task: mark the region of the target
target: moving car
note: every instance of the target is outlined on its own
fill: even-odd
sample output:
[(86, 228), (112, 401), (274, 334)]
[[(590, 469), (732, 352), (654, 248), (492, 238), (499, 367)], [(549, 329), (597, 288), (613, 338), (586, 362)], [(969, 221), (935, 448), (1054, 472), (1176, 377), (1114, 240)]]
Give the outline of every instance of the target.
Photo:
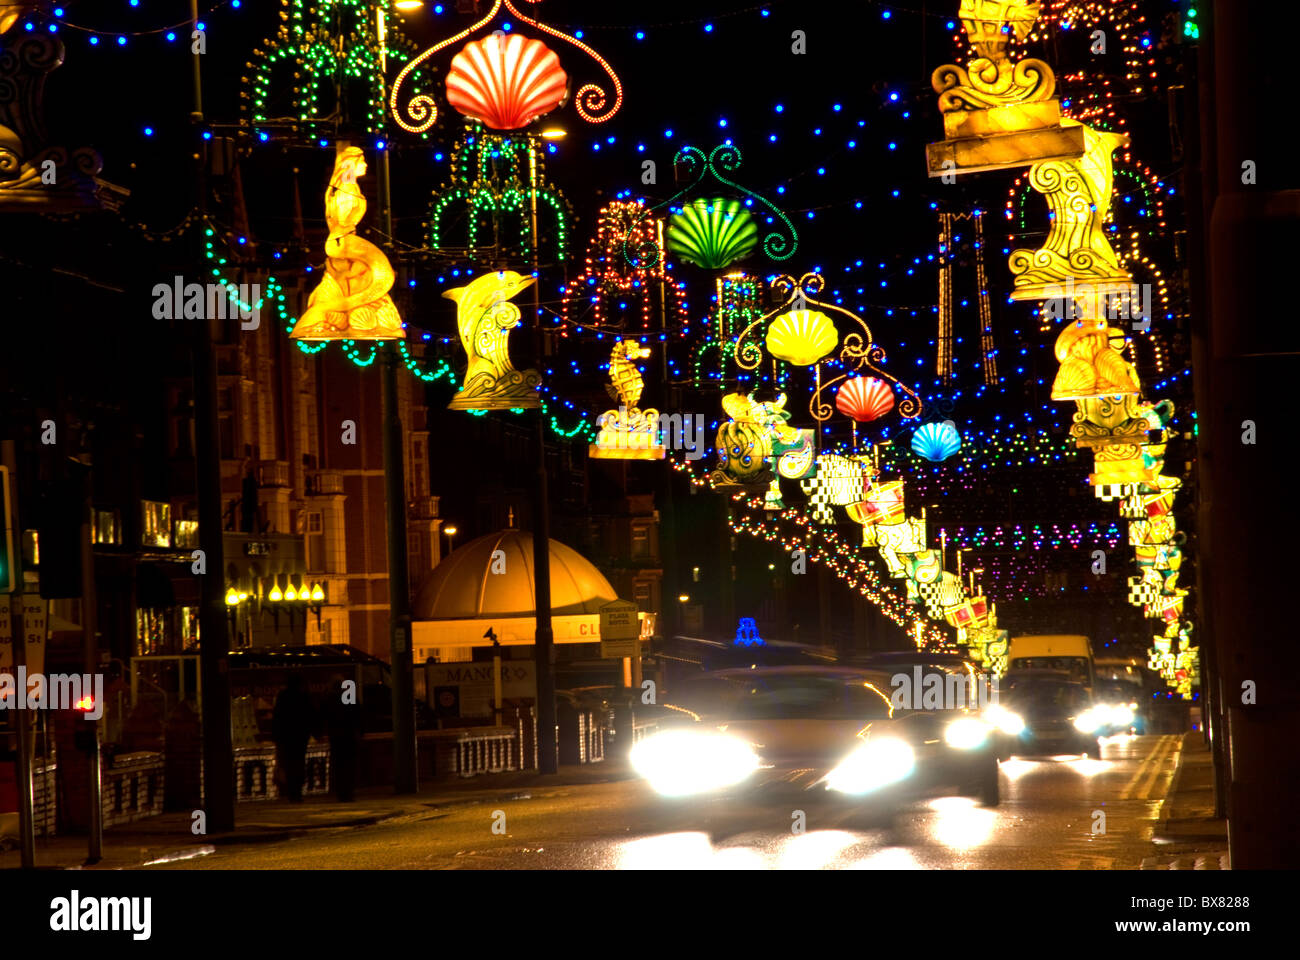
[(665, 701), (680, 720), (637, 744), (631, 755), (633, 767), (660, 795), (678, 797), (745, 792), (820, 797), (891, 807), (919, 796), (954, 794), (973, 796), (986, 806), (999, 803), (998, 768), (992, 727), (971, 710), (898, 710), (890, 703), (891, 672), (843, 666), (757, 666), (710, 671), (666, 694)]
[(1107, 725), (1107, 716), (1097, 710), (1091, 692), (1081, 683), (1071, 680), (1067, 673), (1027, 671), (1009, 672), (1002, 680), (998, 704), (985, 712), (985, 718), (996, 724), (1001, 734), (998, 738), (998, 755), (1002, 758), (1085, 753), (1090, 758), (1101, 759), (1100, 737)]
[(1103, 736), (1126, 734), (1142, 734), (1146, 728), (1146, 720), (1140, 709), (1142, 692), (1134, 684), (1123, 681), (1109, 680), (1098, 680), (1094, 689), (1095, 710), (1107, 721), (1101, 732)]

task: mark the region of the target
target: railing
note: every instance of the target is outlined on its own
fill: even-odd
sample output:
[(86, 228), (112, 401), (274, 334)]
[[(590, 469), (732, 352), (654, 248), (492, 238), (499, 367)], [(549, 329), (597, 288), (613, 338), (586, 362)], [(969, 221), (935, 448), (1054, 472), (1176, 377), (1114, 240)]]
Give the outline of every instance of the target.
[[(281, 793), (275, 782), (276, 752), (274, 745), (261, 744), (235, 748), (236, 801), (253, 801), (279, 799)], [(307, 746), (306, 771), (303, 795), (322, 795), (328, 793), (330, 786), (329, 745), (325, 743), (312, 743)]]
[(291, 486), (289, 466), (287, 462), (272, 460), (262, 460), (257, 463), (258, 486), (262, 488), (287, 487)]
[(343, 474), (329, 471), (318, 471), (306, 474), (306, 493), (310, 496), (340, 495), (344, 492)]
[(461, 729), (439, 731), (422, 734), (434, 741), (434, 776), (457, 776), (465, 778), (481, 774), (519, 770), (519, 755), (518, 732), (512, 727), (473, 727)]
[(115, 756), (112, 765), (104, 767), (102, 800), (103, 810), (103, 826), (108, 827), (162, 814), (164, 803), (164, 757), (162, 753), (143, 751)]

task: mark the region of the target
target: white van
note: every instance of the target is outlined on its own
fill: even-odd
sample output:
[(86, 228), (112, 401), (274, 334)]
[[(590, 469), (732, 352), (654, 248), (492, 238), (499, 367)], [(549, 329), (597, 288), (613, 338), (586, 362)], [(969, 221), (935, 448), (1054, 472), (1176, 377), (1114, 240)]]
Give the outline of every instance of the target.
[(1008, 651), (1008, 673), (1029, 670), (1042, 670), (1061, 671), (1090, 689), (1094, 686), (1094, 661), (1090, 638), (1082, 635), (1032, 635), (1011, 638)]

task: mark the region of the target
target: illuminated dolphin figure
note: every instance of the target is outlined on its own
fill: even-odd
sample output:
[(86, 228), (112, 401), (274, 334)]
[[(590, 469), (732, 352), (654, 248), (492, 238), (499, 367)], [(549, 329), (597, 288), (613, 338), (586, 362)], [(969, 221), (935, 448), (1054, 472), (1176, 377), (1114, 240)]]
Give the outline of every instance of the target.
[(469, 360), (462, 388), (447, 406), (452, 409), (493, 409), (536, 408), (541, 405), (536, 393), (542, 377), (534, 370), (519, 371), (512, 366), (508, 350), (508, 331), (519, 324), (521, 316), (519, 308), (508, 301), (536, 280), (507, 270), (484, 274), (465, 286), (444, 291), (443, 296), (456, 302), (458, 331)]

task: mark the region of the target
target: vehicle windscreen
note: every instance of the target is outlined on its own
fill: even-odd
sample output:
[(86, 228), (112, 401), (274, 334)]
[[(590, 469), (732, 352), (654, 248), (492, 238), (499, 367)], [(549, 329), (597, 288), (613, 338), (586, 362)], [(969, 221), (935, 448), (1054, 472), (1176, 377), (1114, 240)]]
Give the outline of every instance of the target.
[(1071, 680), (1086, 683), (1090, 681), (1088, 662), (1086, 658), (1080, 657), (1065, 657), (1037, 656), (1035, 657), (1019, 657), (1013, 658), (1010, 665), (1012, 669), (1021, 670), (1052, 670), (1068, 672)]
[(1004, 695), (1004, 702), (1015, 709), (1031, 712), (1056, 712), (1072, 714), (1087, 708), (1090, 704), (1087, 692), (1078, 684), (1037, 680), (1013, 683)]
[(888, 690), (859, 679), (811, 675), (785, 676), (768, 675), (719, 678), (686, 684), (669, 700), (705, 716), (739, 720), (801, 719), (848, 720), (863, 721), (888, 718), (890, 714)]

